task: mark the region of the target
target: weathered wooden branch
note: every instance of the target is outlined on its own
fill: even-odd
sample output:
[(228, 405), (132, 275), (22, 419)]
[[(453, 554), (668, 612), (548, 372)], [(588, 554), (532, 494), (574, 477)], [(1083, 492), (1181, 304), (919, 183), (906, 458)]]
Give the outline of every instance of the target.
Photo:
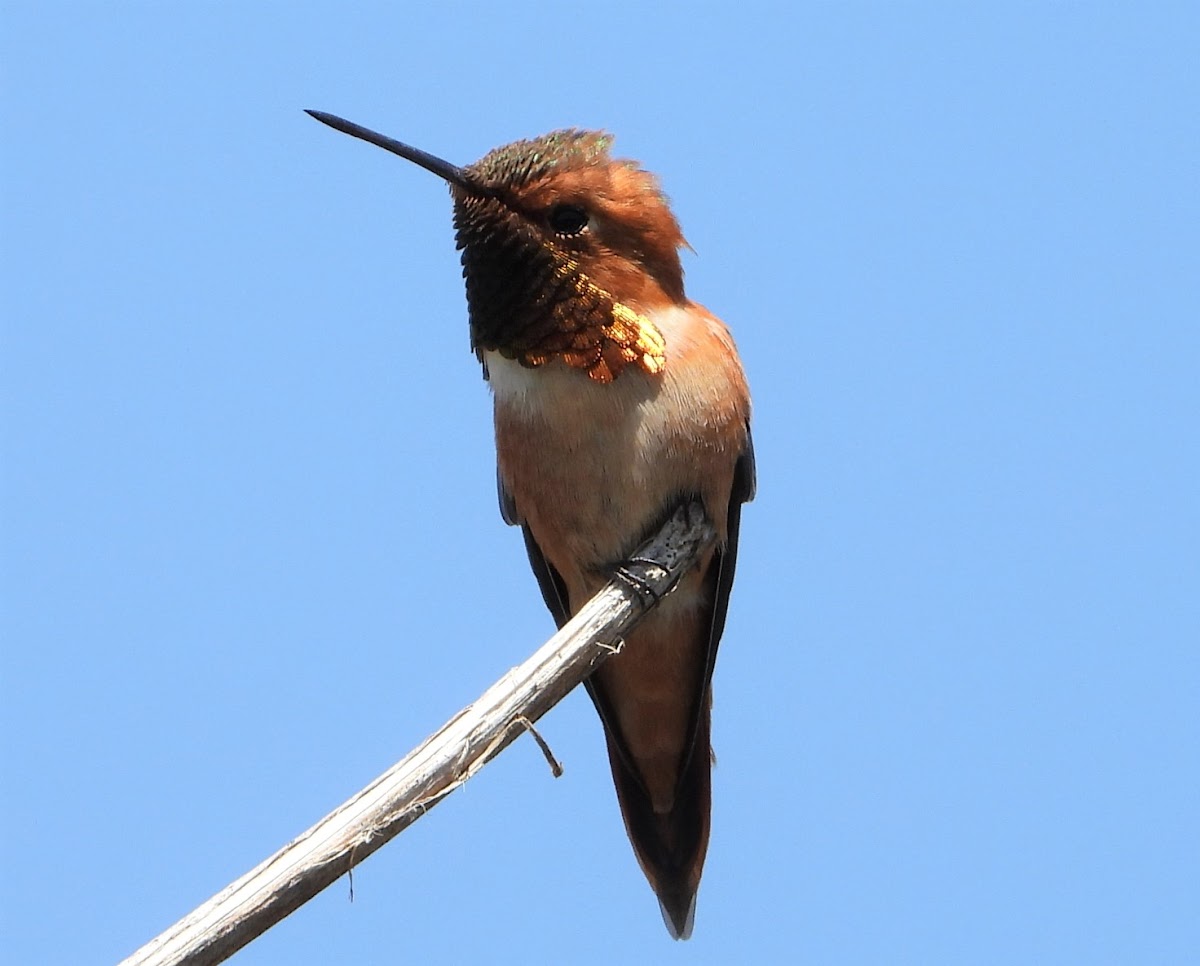
[(618, 574), (566, 625), (525, 662), (508, 673), (396, 765), (318, 823), (127, 958), (120, 966), (212, 965), (223, 961), (362, 861), (467, 780), (582, 681), (606, 656), (619, 650), (626, 632), (666, 594), (716, 536), (699, 503), (681, 506), (659, 532), (618, 569)]

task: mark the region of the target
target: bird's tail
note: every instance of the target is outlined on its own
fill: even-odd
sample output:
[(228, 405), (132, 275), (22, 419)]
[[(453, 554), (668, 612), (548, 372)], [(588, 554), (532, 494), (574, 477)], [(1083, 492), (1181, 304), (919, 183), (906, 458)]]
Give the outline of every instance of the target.
[(640, 865), (659, 900), (664, 922), (673, 939), (688, 939), (692, 933), (697, 893), (707, 850), (710, 825), (711, 789), (710, 715), (706, 703), (697, 726), (694, 745), (678, 782), (676, 795), (669, 811), (656, 812), (641, 780), (626, 762), (609, 736), (608, 743), (610, 764), (626, 829)]

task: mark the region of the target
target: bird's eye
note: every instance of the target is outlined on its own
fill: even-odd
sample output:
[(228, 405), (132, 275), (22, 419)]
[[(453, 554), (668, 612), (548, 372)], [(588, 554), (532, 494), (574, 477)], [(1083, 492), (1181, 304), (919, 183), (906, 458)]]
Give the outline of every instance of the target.
[(550, 209), (548, 218), (550, 226), (556, 233), (566, 236), (572, 236), (580, 234), (587, 227), (589, 219), (587, 213), (581, 206), (570, 204), (559, 204)]

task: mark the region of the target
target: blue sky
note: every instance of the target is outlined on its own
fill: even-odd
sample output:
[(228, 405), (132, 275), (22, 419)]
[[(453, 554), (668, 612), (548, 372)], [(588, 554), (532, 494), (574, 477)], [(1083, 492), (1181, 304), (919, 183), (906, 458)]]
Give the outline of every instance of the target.
[(569, 125), (610, 129), (620, 152), (659, 172), (696, 254), (684, 254), (689, 293), (730, 322), (753, 384), (760, 495), (744, 516), (739, 578), (715, 679), (714, 831), (692, 942), (671, 944), (623, 835), (593, 710), (574, 693), (541, 726), (567, 773), (556, 782), (526, 739), (356, 871), (353, 904), (343, 880), (237, 955), (242, 964), (445, 962), (1180, 963), (1200, 960), (1200, 515), (1197, 14), (1193, 4), (806, 4), (798, 7), (460, 6), (5, 3), (0, 7), (3, 233), (0, 238), (2, 497), (3, 944), (11, 962), (115, 962), (364, 786), (542, 641), (551, 630), (516, 533), (495, 507), (489, 396), (470, 351), (447, 191), (429, 174), (314, 123), (302, 108), (331, 110), (462, 164), (505, 142)]

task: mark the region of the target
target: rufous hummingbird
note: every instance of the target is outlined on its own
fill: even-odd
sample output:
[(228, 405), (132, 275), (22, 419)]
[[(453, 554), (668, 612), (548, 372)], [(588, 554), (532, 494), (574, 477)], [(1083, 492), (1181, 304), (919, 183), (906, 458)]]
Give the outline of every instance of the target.
[(755, 494), (748, 385), (730, 334), (720, 320), (685, 296), (679, 250), (686, 242), (655, 177), (631, 161), (611, 158), (609, 135), (570, 129), (500, 147), (464, 168), (327, 113), (309, 111), (316, 119), (416, 163), (449, 183), (466, 287), (472, 344), (493, 392), (500, 511), (506, 523), (521, 526), (528, 556), (547, 606), (560, 627), (597, 592), (626, 558), (686, 499), (700, 498), (719, 540), (667, 598), (630, 632), (623, 649), (600, 666), (585, 683), (603, 723), (617, 796), (636, 857), (660, 901), (665, 925), (676, 940), (690, 937), (710, 829), (711, 679), (734, 574), (741, 504)]

